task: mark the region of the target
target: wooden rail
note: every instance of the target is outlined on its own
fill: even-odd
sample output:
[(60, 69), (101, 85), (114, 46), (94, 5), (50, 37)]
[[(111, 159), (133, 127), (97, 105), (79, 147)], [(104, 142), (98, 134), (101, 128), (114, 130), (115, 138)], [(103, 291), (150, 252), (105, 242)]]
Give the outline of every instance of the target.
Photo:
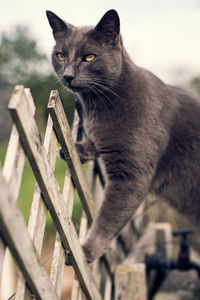
[[(120, 281), (121, 271), (116, 267), (121, 260), (125, 258), (131, 250), (135, 239), (130, 239), (131, 233), (142, 224), (141, 218), (136, 218), (137, 222), (128, 225), (112, 246), (112, 253), (108, 252), (104, 258), (97, 261), (93, 264), (93, 271), (87, 264), (81, 245), (86, 235), (88, 226), (93, 222), (98, 206), (98, 199), (102, 192), (103, 174), (101, 162), (90, 162), (88, 168), (88, 179), (84, 174), (74, 142), (81, 136), (79, 130), (79, 118), (76, 110), (74, 120), (72, 134), (59, 96), (58, 91), (52, 91), (49, 98), (48, 109), (49, 113), (44, 141), (43, 143), (34, 117), (35, 107), (30, 91), (22, 86), (16, 86), (9, 104), (9, 109), (14, 123), (4, 165), (0, 173), (0, 276), (1, 276), (6, 246), (10, 249), (20, 270), (15, 297), (16, 300), (31, 299), (35, 297), (39, 299), (60, 299), (65, 263), (66, 251), (70, 255), (75, 274), (71, 298), (73, 300), (79, 300), (84, 299), (83, 293), (87, 299), (96, 300), (101, 299), (110, 300), (114, 297), (112, 285)], [(16, 202), (18, 198), (24, 166), (26, 156), (29, 161), (37, 182), (35, 186), (30, 215), (27, 227)], [(40, 262), (48, 210), (57, 230), (50, 273), (49, 275)], [(61, 191), (54, 173), (58, 151), (58, 142), (61, 146), (68, 166), (65, 176), (63, 191)], [(74, 198), (74, 184), (79, 195), (83, 208), (83, 212), (80, 224), (79, 237), (71, 220)], [(129, 273), (140, 272), (144, 285), (145, 268), (142, 264), (138, 269), (134, 266)], [(131, 290), (137, 290), (142, 281), (136, 279), (131, 274), (132, 286)], [(138, 297), (131, 298), (145, 300), (146, 291)], [(120, 295), (119, 289), (116, 289), (115, 299), (119, 299)], [(143, 203), (136, 214), (140, 215), (144, 208)]]

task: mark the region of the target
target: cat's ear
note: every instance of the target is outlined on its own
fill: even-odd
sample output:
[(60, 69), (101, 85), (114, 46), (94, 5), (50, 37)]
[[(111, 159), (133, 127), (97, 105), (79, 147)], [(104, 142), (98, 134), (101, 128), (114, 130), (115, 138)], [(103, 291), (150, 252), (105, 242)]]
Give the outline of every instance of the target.
[(55, 14), (54, 13), (50, 11), (46, 11), (46, 14), (50, 25), (53, 31), (54, 38), (56, 38), (58, 34), (63, 33), (61, 32), (66, 32), (68, 29), (68, 27), (66, 23)]
[(107, 11), (96, 26), (95, 29), (95, 31), (101, 33), (103, 36), (106, 43), (110, 45), (114, 45), (119, 41), (120, 29), (120, 22), (118, 14), (114, 9)]

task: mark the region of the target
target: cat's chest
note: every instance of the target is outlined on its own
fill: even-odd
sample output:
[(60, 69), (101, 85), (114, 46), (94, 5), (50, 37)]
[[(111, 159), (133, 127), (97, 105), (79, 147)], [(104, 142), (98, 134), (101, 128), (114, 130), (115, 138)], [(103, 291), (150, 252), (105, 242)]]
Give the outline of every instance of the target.
[(90, 140), (94, 143), (97, 148), (101, 147), (102, 144), (107, 144), (111, 142), (111, 133), (112, 131), (112, 136), (116, 134), (113, 132), (115, 127), (113, 123), (104, 115), (105, 116), (93, 116), (85, 119), (83, 123), (84, 130), (87, 137)]
[(112, 147), (113, 144), (116, 144), (116, 138), (118, 144), (123, 143), (124, 138), (127, 134), (127, 126), (125, 126), (124, 122), (121, 122), (118, 117), (118, 119), (113, 120), (109, 118), (108, 119), (105, 115), (98, 118), (89, 118), (84, 120), (83, 124), (85, 133), (88, 139), (92, 141), (95, 145), (98, 150), (100, 151), (102, 147)]
[(83, 123), (84, 131), (88, 139), (89, 139), (95, 143), (99, 138), (101, 131), (101, 126), (100, 122), (99, 122), (94, 118), (85, 118)]

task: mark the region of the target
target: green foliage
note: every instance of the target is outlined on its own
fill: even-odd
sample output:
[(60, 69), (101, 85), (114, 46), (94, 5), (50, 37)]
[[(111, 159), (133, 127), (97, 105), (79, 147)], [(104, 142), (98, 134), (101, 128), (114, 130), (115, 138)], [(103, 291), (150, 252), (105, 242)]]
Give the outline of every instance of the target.
[[(0, 112), (1, 127), (0, 134), (0, 142), (5, 143), (5, 140), (8, 140), (8, 132), (6, 130), (11, 127), (9, 116), (7, 109), (7, 103), (9, 99), (12, 88), (17, 84), (21, 84), (30, 89), (36, 106), (36, 120), (42, 135), (44, 134), (47, 117), (47, 104), (51, 90), (58, 90), (66, 112), (69, 123), (71, 124), (73, 115), (74, 105), (73, 96), (68, 90), (63, 88), (59, 82), (56, 76), (52, 71), (51, 62), (48, 61), (47, 56), (38, 49), (37, 43), (32, 37), (29, 31), (26, 27), (17, 27), (11, 35), (7, 33), (2, 34), (0, 41), (0, 91), (1, 101)], [(28, 161), (26, 160), (18, 204), (26, 220), (28, 219), (35, 183), (35, 179)], [(58, 158), (55, 173), (61, 189), (64, 181), (64, 176), (66, 169), (66, 164)], [(75, 208), (73, 214), (73, 219), (77, 227), (80, 219), (81, 210), (81, 206), (77, 195), (75, 201)], [(0, 147), (0, 164), (3, 164), (4, 159), (6, 152), (6, 147)], [(51, 217), (48, 215), (47, 226), (48, 231), (53, 229)], [(7, 137), (3, 134), (7, 132)]]
[(37, 73), (31, 73), (25, 82), (24, 80), (22, 83), (25, 87), (30, 87), (37, 109), (36, 114), (36, 119), (40, 124), (41, 120), (45, 120), (44, 116), (47, 116), (47, 106), (49, 97), (51, 90), (58, 90), (66, 112), (67, 118), (70, 124), (72, 123), (74, 104), (73, 96), (67, 89), (63, 88), (54, 73), (52, 73), (45, 75)]
[[(27, 159), (26, 158), (24, 169), (21, 186), (18, 201), (18, 205), (27, 223), (29, 217), (31, 206), (34, 191), (35, 183), (36, 181), (31, 168)], [(64, 180), (64, 178), (66, 170), (66, 163), (62, 161), (62, 160), (58, 158), (56, 164), (55, 175), (61, 189), (62, 191)], [(75, 192), (75, 197), (74, 208), (72, 218), (72, 220), (76, 228), (78, 229), (81, 215), (82, 209), (78, 195)], [(54, 225), (51, 217), (48, 213), (46, 228), (47, 232), (50, 232), (54, 230)], [(3, 165), (6, 153), (6, 147), (1, 147), (0, 150), (0, 165)]]
[(31, 38), (27, 28), (18, 26), (15, 30), (13, 35), (9, 38), (7, 34), (3, 33), (1, 38), (0, 51), (0, 80), (1, 84), (7, 84), (14, 85), (26, 79), (32, 73), (41, 68), (41, 64), (47, 63), (47, 55), (40, 53), (37, 47), (36, 41)]
[(0, 117), (1, 122), (0, 135), (0, 143), (5, 143), (7, 140), (11, 125), (9, 115), (7, 109), (7, 104), (10, 96), (10, 92), (16, 84), (21, 84), (30, 89), (36, 106), (36, 118), (40, 131), (44, 131), (44, 125), (46, 124), (47, 110), (47, 104), (51, 90), (58, 90), (66, 112), (68, 120), (71, 126), (74, 108), (74, 103), (72, 94), (66, 89), (62, 87), (52, 69), (51, 63), (45, 54), (40, 51), (28, 28), (18, 26), (13, 32), (12, 34), (8, 33), (2, 33), (0, 40), (0, 94), (1, 98)]

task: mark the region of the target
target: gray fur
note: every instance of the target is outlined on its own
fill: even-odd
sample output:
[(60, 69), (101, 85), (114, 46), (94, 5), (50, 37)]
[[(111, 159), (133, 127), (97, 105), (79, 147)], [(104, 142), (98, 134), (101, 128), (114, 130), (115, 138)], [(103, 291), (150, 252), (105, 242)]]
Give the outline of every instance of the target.
[[(159, 79), (151, 73), (135, 65), (131, 60), (123, 46), (122, 40), (119, 30), (119, 19), (116, 11), (110, 10), (104, 16), (96, 27), (75, 27), (63, 21), (51, 12), (47, 12), (56, 42), (52, 56), (53, 65), (61, 82), (77, 95), (82, 104), (84, 128), (87, 137), (86, 141), (77, 144), (82, 162), (100, 156), (104, 162), (107, 174), (107, 180), (104, 199), (96, 219), (92, 225), (86, 240), (82, 246), (89, 262), (103, 254), (108, 247), (112, 239), (116, 237), (125, 224), (130, 220), (138, 206), (148, 193), (152, 192), (165, 198), (181, 212), (199, 223), (200, 217), (200, 100), (180, 89), (166, 85)], [(95, 59), (89, 62), (82, 61), (84, 56), (89, 54), (96, 54)], [(66, 58), (64, 62), (57, 61), (56, 52), (62, 52)], [(74, 78), (69, 85), (64, 75), (70, 75)]]

